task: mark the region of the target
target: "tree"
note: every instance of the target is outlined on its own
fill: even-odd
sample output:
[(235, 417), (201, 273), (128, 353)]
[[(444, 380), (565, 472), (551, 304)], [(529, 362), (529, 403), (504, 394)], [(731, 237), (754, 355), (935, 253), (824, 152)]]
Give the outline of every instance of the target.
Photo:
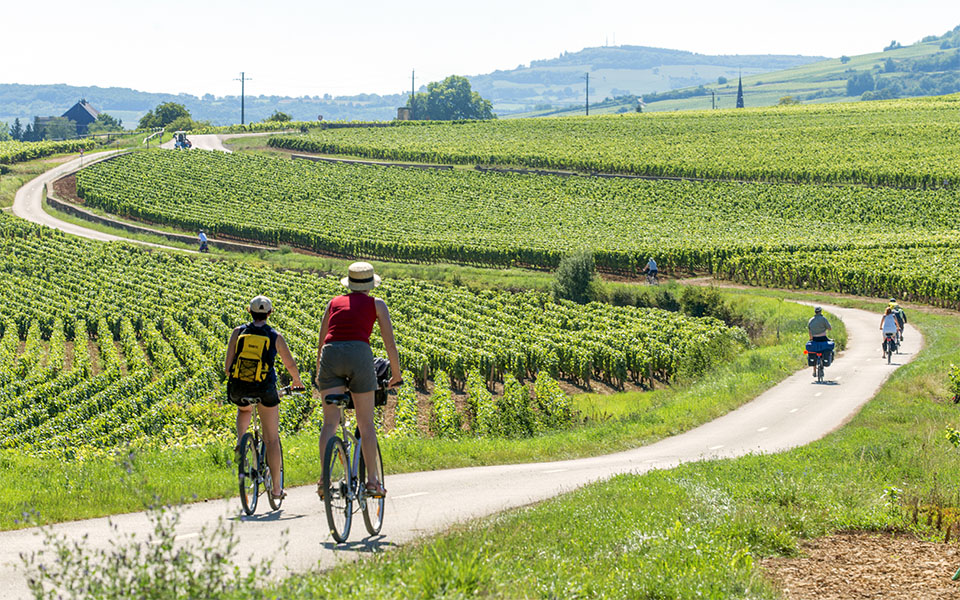
[(723, 76), (719, 76), (717, 80), (718, 84), (719, 85), (723, 85), (727, 83), (728, 79), (727, 78)]
[(800, 104), (800, 101), (792, 96), (784, 96), (779, 100), (778, 105), (783, 106), (796, 105)]
[(848, 56), (844, 55), (840, 57), (840, 60), (841, 64), (847, 64), (852, 59)]
[(159, 105), (154, 109), (148, 112), (140, 119), (138, 127), (144, 129), (159, 127), (165, 127), (176, 120), (182, 117), (191, 118), (189, 111), (183, 105), (171, 102), (167, 102)]
[(40, 131), (41, 139), (59, 140), (73, 138), (77, 137), (77, 133), (76, 122), (70, 120), (65, 117), (56, 117), (49, 120), (42, 129), (35, 126), (34, 131)]
[(891, 73), (896, 71), (896, 65), (892, 58), (887, 58), (884, 64), (884, 71), (887, 73)]
[(203, 128), (208, 126), (211, 124), (207, 121), (201, 122), (195, 121), (188, 116), (181, 116), (176, 119), (165, 126), (165, 130), (169, 132), (181, 131), (190, 131)]
[(446, 120), (491, 119), (497, 117), (492, 111), (492, 103), (482, 98), (477, 92), (472, 91), (469, 81), (466, 77), (451, 75), (442, 81), (429, 83), (426, 92), (416, 93), (412, 99), (408, 99), (407, 106), (413, 110), (413, 118), (417, 120)]
[(39, 141), (35, 136), (32, 125), (28, 123), (21, 136), (20, 140), (25, 142), (34, 141)]
[(264, 118), (264, 122), (288, 122), (292, 121), (292, 117), (289, 115), (278, 110), (276, 110), (273, 114), (265, 119)]
[(15, 118), (13, 125), (10, 128), (10, 135), (13, 139), (18, 141), (23, 139), (24, 132), (19, 118)]
[(553, 293), (556, 298), (565, 299), (582, 304), (596, 299), (599, 294), (598, 286), (595, 276), (595, 260), (592, 252), (584, 250), (567, 255), (561, 259), (556, 272), (556, 278), (553, 284)]
[(876, 88), (876, 83), (871, 73), (866, 71), (853, 74), (847, 81), (847, 96), (856, 96), (868, 91), (872, 91)]
[(4, 122), (0, 122), (0, 141), (8, 141), (12, 139), (12, 137), (10, 133), (8, 124)]
[(118, 132), (123, 130), (122, 121), (113, 117), (107, 113), (99, 113), (96, 120), (88, 126), (88, 133), (95, 133)]

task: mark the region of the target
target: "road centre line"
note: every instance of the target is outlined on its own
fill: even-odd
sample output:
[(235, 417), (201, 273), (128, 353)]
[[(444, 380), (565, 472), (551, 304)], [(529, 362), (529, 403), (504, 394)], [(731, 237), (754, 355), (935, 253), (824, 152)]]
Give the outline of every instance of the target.
[(396, 496), (393, 496), (393, 499), (396, 500), (417, 497), (427, 495), (430, 493), (428, 492), (417, 492), (413, 493)]

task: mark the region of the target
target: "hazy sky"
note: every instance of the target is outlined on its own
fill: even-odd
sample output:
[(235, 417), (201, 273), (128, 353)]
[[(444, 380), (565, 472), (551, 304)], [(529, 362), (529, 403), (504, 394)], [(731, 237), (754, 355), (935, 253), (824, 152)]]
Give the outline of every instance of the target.
[(451, 0), (257, 1), (247, 0), (86, 0), (82, 2), (54, 0), (3, 0), (0, 6), (0, 83), (52, 83), (130, 87), (151, 92), (238, 94), (241, 69), (248, 75), (248, 95), (337, 95), (363, 92), (394, 93), (409, 89), (411, 69), (416, 69), (418, 85), (453, 74), (476, 75), (594, 46), (631, 44), (687, 50), (708, 54), (795, 54), (837, 56), (879, 51), (893, 39), (907, 45), (928, 34), (940, 34), (960, 24), (960, 1), (820, 0), (643, 1), (581, 0), (456, 2)]

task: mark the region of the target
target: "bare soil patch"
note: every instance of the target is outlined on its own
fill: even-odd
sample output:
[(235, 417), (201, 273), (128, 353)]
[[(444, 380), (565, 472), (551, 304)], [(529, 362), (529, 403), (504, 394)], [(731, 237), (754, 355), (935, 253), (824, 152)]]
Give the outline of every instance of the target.
[(77, 196), (76, 178), (75, 174), (71, 174), (58, 179), (53, 182), (54, 195), (58, 198), (67, 201), (79, 204), (84, 204), (84, 200)]
[(844, 532), (803, 543), (801, 547), (802, 556), (794, 558), (773, 558), (762, 561), (761, 566), (779, 587), (787, 600), (853, 600), (857, 599), (918, 600), (956, 599), (960, 594), (960, 583), (950, 581), (960, 564), (960, 549), (957, 545), (923, 541), (911, 535), (901, 534), (858, 532)]

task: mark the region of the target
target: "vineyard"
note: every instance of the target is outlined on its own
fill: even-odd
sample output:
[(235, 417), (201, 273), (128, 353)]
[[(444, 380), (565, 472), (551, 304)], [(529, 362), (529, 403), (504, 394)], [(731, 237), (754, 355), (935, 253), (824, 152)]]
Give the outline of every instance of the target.
[[(230, 329), (246, 320), (243, 308), (253, 295), (264, 293), (274, 300), (276, 314), (270, 321), (284, 334), (303, 372), (312, 370), (323, 307), (328, 299), (342, 290), (336, 278), (148, 251), (125, 245), (86, 242), (0, 214), (0, 267), (5, 285), (5, 309), (0, 319), (0, 445), (33, 453), (63, 455), (133, 443), (191, 444), (230, 435), (233, 411), (223, 405), (222, 364)], [(474, 403), (494, 381), (505, 381), (507, 393), (515, 397), (517, 382), (537, 378), (538, 402), (555, 402), (559, 389), (548, 384), (551, 377), (585, 382), (596, 378), (616, 386), (670, 379), (681, 373), (694, 373), (723, 358), (725, 350), (746, 342), (743, 331), (710, 318), (696, 319), (660, 310), (555, 302), (540, 293), (475, 292), (416, 281), (388, 280), (376, 291), (391, 307), (402, 364), (420, 384), (437, 377), (437, 388), (473, 389)], [(307, 398), (281, 404), (281, 425), (286, 432), (296, 431), (312, 418), (313, 401)], [(398, 409), (398, 426), (409, 428), (409, 403)], [(374, 351), (384, 354), (375, 331)], [(410, 385), (400, 396), (413, 394)], [(545, 419), (553, 413), (541, 408)]]
[(827, 104), (794, 107), (560, 118), (503, 120), (484, 122), (434, 124), (428, 127), (392, 127), (351, 130), (331, 129), (303, 135), (270, 137), (271, 146), (295, 151), (340, 154), (390, 160), (512, 166), (655, 176), (809, 183), (856, 183), (902, 187), (939, 187), (960, 184), (960, 96), (880, 102)]
[(59, 153), (70, 153), (93, 149), (98, 146), (98, 142), (91, 138), (72, 140), (31, 142), (0, 141), (0, 164), (10, 164), (23, 162)]
[(288, 161), (269, 157), (215, 153), (141, 153), (100, 163), (78, 173), (78, 192), (88, 205), (116, 214), (194, 230), (200, 228), (217, 234), (335, 254), (416, 261), (446, 261), (498, 266), (518, 264), (553, 268), (564, 254), (587, 245), (594, 251), (598, 266), (611, 272), (636, 273), (655, 255), (662, 268), (700, 270), (760, 284), (806, 286), (868, 294), (900, 294), (937, 303), (960, 302), (960, 288), (954, 270), (935, 263), (938, 257), (956, 246), (960, 224), (956, 192), (948, 190), (900, 190), (882, 187), (634, 180), (426, 170)]

